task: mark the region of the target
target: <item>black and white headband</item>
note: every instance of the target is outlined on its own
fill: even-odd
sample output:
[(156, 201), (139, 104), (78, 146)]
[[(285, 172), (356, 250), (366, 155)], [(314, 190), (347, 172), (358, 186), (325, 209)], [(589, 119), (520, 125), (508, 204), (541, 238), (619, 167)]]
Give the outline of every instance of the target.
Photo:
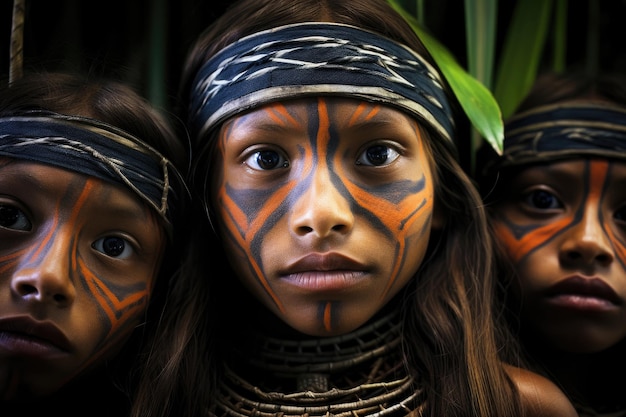
[(126, 186), (157, 212), (165, 221), (169, 228), (171, 224), (171, 206), (176, 198), (171, 186), (171, 180), (179, 181), (181, 177), (168, 159), (147, 144), (122, 130), (94, 119), (50, 113), (33, 112), (27, 115), (0, 117), (0, 156), (31, 161), (51, 165)]
[(413, 50), (383, 36), (348, 25), (333, 23), (308, 22), (282, 26), (250, 35), (231, 44), (220, 51), (202, 66), (194, 81), (190, 99), (189, 125), (194, 141), (200, 141), (214, 128), (226, 119), (241, 112), (277, 100), (307, 96), (329, 95), (351, 97), (387, 104), (411, 113), (446, 140), (452, 143), (454, 126), (450, 106), (443, 90), (441, 78), (435, 69)]
[(503, 155), (492, 160), (483, 166), (485, 175), (490, 175), (502, 168), (560, 160), (576, 157), (596, 157), (626, 160), (626, 108), (607, 102), (578, 100), (562, 103), (540, 106), (513, 116), (506, 123)]

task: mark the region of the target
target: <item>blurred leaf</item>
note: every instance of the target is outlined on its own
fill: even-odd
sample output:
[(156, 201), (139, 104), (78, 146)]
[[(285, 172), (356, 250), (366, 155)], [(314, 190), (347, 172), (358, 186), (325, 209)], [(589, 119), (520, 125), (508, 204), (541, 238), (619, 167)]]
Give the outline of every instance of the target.
[(167, 21), (167, 8), (164, 0), (157, 0), (150, 3), (150, 22), (149, 52), (150, 62), (147, 75), (148, 79), (148, 91), (147, 95), (149, 100), (155, 106), (163, 108), (167, 105), (165, 88), (166, 82), (165, 67), (166, 69), (166, 57)]
[[(394, 0), (388, 0), (389, 4), (405, 18), (416, 32), (439, 67), (473, 126), (496, 151), (501, 155), (503, 138), (503, 124), (500, 109), (494, 97), (486, 87), (459, 65), (454, 56), (440, 43), (418, 25), (416, 18), (408, 13)], [(472, 149), (473, 154), (476, 149)]]
[[(467, 59), (468, 65), (468, 72), (491, 91), (493, 86), (494, 52), (496, 41), (497, 0), (465, 0), (465, 27)], [(475, 172), (475, 162), (477, 150), (481, 147), (483, 140), (475, 128), (471, 132), (471, 148), (472, 152), (469, 159), (470, 172)]]
[(500, 106), (504, 118), (510, 116), (526, 94), (536, 79), (537, 74), (547, 36), (547, 28), (554, 0), (525, 0), (517, 2), (506, 35), (501, 56), (500, 64), (496, 72), (496, 79), (494, 94)]
[(465, 0), (465, 9), (466, 41), (468, 68), (468, 72), (488, 88), (492, 89), (494, 62), (494, 52), (496, 40), (497, 0)]

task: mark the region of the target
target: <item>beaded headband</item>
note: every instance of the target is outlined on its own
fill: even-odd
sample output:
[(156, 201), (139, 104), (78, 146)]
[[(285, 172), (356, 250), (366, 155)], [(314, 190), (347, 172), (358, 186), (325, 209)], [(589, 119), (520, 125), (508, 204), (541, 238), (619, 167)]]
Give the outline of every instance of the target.
[(174, 197), (170, 182), (170, 174), (175, 173), (178, 179), (180, 176), (170, 162), (156, 150), (133, 136), (108, 124), (87, 118), (47, 113), (32, 112), (27, 115), (0, 117), (0, 155), (54, 166), (91, 176), (128, 187), (159, 214), (166, 222), (169, 228), (171, 222), (170, 215)]
[(504, 151), (501, 157), (488, 163), (484, 168), (485, 173), (506, 167), (545, 162), (583, 156), (596, 156), (615, 159), (626, 159), (626, 109), (609, 103), (582, 101), (571, 102), (542, 106), (516, 115), (510, 118), (505, 125)]
[(405, 46), (382, 36), (348, 25), (333, 23), (308, 22), (282, 26), (259, 32), (243, 38), (224, 48), (203, 65), (194, 81), (190, 101), (189, 124), (192, 135), (197, 142), (227, 118), (252, 108), (274, 101), (305, 96), (328, 95), (350, 97), (387, 104), (403, 110), (415, 116), (446, 140), (452, 143), (454, 126), (450, 106), (443, 90), (440, 76), (434, 68), (415, 52)]

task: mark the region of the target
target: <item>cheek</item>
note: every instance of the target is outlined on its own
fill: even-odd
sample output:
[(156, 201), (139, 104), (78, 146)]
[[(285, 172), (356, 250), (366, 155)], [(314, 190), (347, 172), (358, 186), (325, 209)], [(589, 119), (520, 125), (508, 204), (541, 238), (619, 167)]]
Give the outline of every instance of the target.
[[(419, 222), (415, 224), (414, 231), (410, 233), (406, 243), (406, 251), (399, 256), (398, 262), (401, 268), (400, 277), (400, 283), (402, 286), (417, 272), (422, 262), (428, 246), (430, 238), (431, 225), (430, 216), (423, 218)], [(401, 279), (403, 275), (405, 279)]]
[[(385, 275), (389, 277), (384, 293), (388, 297), (392, 296), (412, 278), (421, 265), (429, 243), (433, 210), (433, 196), (431, 188), (427, 187), (425, 191), (419, 194), (417, 199), (415, 194), (392, 207), (387, 207), (383, 204), (372, 204), (370, 208), (372, 215), (376, 217), (384, 227), (371, 233), (377, 238), (371, 240), (381, 252), (390, 259), (383, 263), (391, 266)], [(375, 222), (364, 222), (364, 224), (378, 224)]]
[(491, 220), (494, 225), (495, 236), (504, 250), (505, 253), (513, 264), (517, 265), (522, 261), (541, 244), (534, 232), (517, 226), (500, 215)]
[(550, 250), (550, 246), (542, 245), (538, 245), (531, 240), (516, 237), (512, 227), (500, 220), (492, 220), (494, 224), (495, 234), (503, 249), (514, 270), (517, 281), (517, 284), (510, 287), (510, 291), (513, 296), (519, 299), (523, 294), (535, 291), (536, 284), (540, 287), (543, 285), (542, 280), (553, 275), (551, 272), (558, 267), (553, 264), (559, 260), (555, 257), (550, 257), (546, 251)]
[(495, 236), (504, 250), (506, 255), (513, 261), (513, 255), (516, 251), (518, 245), (518, 241), (512, 237), (512, 233), (510, 229), (506, 224), (499, 220), (496, 219), (492, 220), (494, 226)]
[(107, 333), (106, 337), (128, 333), (134, 328), (138, 321), (142, 320), (147, 307), (150, 296), (151, 281), (143, 282), (132, 285), (110, 285), (104, 280), (100, 280), (94, 276), (86, 276), (84, 280), (85, 287), (83, 297), (94, 305), (97, 309)]

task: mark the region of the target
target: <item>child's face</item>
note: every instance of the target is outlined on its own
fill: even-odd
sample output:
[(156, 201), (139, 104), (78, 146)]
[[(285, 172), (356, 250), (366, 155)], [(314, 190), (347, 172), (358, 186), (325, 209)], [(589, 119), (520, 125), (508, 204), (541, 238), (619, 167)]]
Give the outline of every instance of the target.
[(626, 163), (599, 159), (578, 159), (541, 166), (529, 167), (521, 172), (507, 185), (508, 195), (493, 210), (497, 232), (516, 268), (521, 284), (522, 310), (523, 323), (550, 347), (575, 352), (591, 352), (603, 350), (626, 337)]
[(430, 157), (426, 152), (416, 122), (402, 112), (388, 107), (354, 100), (334, 98), (310, 98), (268, 105), (232, 119), (223, 126), (218, 141), (213, 190), (213, 204), (217, 211), (221, 230), (231, 262), (243, 283), (271, 310), (294, 329), (310, 335), (338, 335), (354, 329), (363, 324), (385, 305), (415, 274), (424, 256), (430, 235), (434, 196)]
[(100, 364), (118, 350), (134, 328), (142, 322), (165, 243), (165, 237), (155, 214), (126, 189), (100, 180), (46, 165), (16, 160), (0, 159), (0, 319), (0, 395), (2, 399), (46, 394), (58, 388), (74, 376), (95, 365)]

